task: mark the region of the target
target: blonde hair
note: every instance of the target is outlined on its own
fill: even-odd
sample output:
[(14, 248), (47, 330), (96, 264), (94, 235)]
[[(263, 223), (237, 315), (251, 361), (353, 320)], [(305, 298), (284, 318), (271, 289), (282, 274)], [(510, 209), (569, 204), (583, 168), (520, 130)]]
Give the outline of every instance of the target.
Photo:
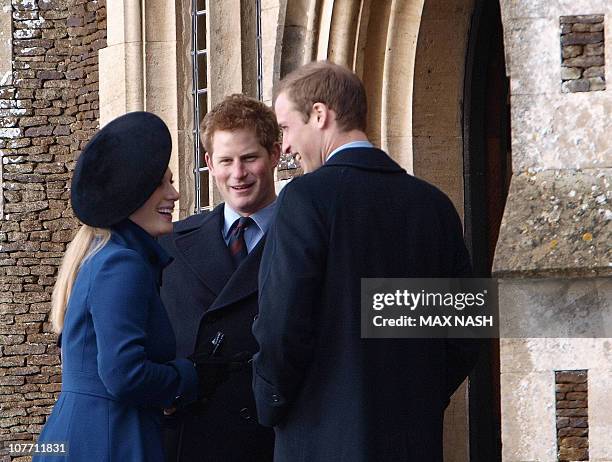
[(54, 332), (59, 334), (63, 328), (66, 308), (72, 289), (75, 279), (82, 264), (102, 248), (109, 241), (111, 234), (110, 229), (92, 227), (83, 224), (69, 245), (66, 251), (60, 267), (52, 295), (52, 305), (50, 317)]

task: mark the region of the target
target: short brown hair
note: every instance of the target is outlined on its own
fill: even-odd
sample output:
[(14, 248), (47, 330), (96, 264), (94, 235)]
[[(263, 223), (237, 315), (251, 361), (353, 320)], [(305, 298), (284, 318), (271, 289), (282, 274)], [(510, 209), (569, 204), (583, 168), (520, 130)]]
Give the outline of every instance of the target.
[(230, 131), (244, 129), (253, 129), (259, 142), (271, 154), (274, 146), (279, 140), (280, 130), (273, 111), (263, 103), (253, 98), (240, 94), (233, 94), (226, 97), (211, 110), (206, 115), (201, 124), (201, 139), (206, 151), (212, 156), (213, 135), (216, 131), (225, 130)]
[(364, 86), (358, 77), (350, 70), (342, 66), (326, 61), (315, 61), (307, 64), (293, 71), (282, 79), (275, 91), (275, 97), (284, 92), (293, 104), (295, 109), (302, 114), (305, 123), (309, 120), (313, 106), (317, 102), (322, 103), (335, 112), (338, 125), (341, 130), (348, 131), (355, 129), (365, 131), (367, 116), (367, 100)]

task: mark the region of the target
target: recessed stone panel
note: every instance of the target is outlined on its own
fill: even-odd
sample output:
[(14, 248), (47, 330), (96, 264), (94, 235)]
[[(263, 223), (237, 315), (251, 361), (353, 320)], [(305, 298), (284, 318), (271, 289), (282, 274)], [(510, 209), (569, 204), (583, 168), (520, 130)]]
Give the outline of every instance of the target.
[(598, 15), (560, 16), (561, 70), (561, 92), (566, 93), (572, 93), (605, 90), (605, 85), (604, 14)]
[(588, 370), (561, 370), (555, 372), (556, 421), (558, 457), (559, 462), (589, 461), (589, 435), (588, 412)]

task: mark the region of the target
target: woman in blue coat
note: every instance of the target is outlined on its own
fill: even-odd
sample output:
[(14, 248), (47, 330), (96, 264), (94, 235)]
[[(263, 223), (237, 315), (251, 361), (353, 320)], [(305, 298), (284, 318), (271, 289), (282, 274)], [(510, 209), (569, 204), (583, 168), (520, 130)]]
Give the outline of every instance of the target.
[(189, 359), (174, 359), (175, 337), (158, 293), (163, 269), (171, 260), (153, 238), (172, 231), (172, 210), (178, 197), (168, 167), (172, 140), (166, 125), (155, 115), (144, 112), (134, 112), (115, 119), (97, 133), (83, 151), (77, 163), (72, 181), (71, 198), (75, 215), (84, 223), (66, 252), (54, 291), (51, 318), (55, 330), (61, 333), (62, 369), (62, 389), (58, 400), (40, 436), (36, 461), (163, 461), (161, 426), (163, 409), (196, 399), (199, 375)]

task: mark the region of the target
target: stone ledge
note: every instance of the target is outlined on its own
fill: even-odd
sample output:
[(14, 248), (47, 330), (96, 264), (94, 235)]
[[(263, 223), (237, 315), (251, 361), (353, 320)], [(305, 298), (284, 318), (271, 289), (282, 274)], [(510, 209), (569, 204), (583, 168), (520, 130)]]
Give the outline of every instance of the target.
[(513, 176), (502, 222), (494, 260), (493, 273), (495, 277), (591, 277), (612, 275), (612, 206), (612, 169), (607, 168), (584, 170), (547, 170), (536, 172), (522, 172)]

